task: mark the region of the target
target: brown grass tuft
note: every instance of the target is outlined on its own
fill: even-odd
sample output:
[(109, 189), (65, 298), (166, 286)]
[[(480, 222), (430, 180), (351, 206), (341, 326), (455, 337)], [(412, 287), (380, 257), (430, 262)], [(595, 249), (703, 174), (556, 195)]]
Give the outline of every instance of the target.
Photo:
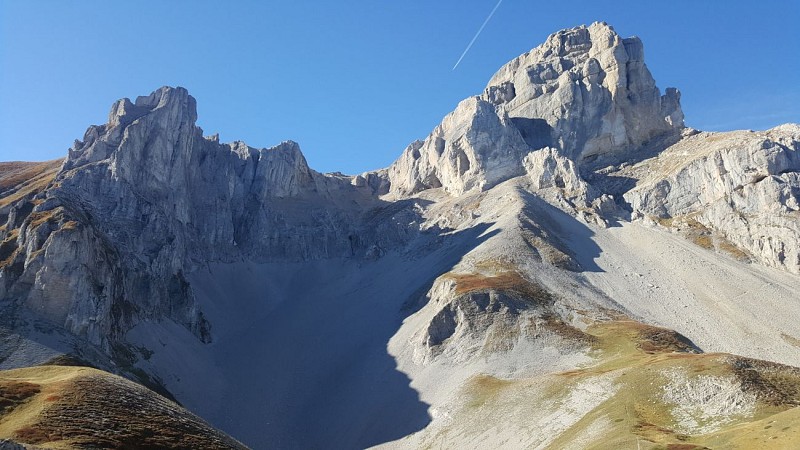
[(727, 253), (735, 259), (742, 261), (749, 261), (750, 257), (748, 253), (732, 243), (728, 239), (720, 237), (718, 241), (718, 248), (723, 252)]
[(708, 447), (692, 444), (677, 444), (673, 443), (671, 444), (667, 444), (666, 449), (669, 450), (708, 450)]
[(0, 412), (6, 414), (18, 406), (26, 401), (31, 397), (39, 393), (41, 389), (41, 385), (27, 382), (19, 382), (12, 381), (0, 383)]
[(0, 163), (0, 206), (4, 206), (17, 201), (27, 196), (35, 194), (45, 189), (54, 179), (64, 159), (57, 160), (42, 162), (8, 162)]
[(49, 434), (48, 431), (41, 429), (35, 426), (24, 426), (14, 432), (14, 438), (22, 442), (31, 443), (44, 443), (54, 441), (61, 437), (56, 434)]
[(744, 390), (756, 394), (761, 401), (776, 406), (800, 406), (800, 368), (793, 367), (771, 362), (741, 357), (732, 357), (729, 361), (732, 371), (741, 382)]
[(33, 212), (28, 216), (28, 220), (31, 227), (37, 227), (45, 223), (58, 220), (61, 215), (61, 208), (57, 208), (50, 210), (37, 212)]
[(57, 366), (80, 367), (94, 367), (93, 365), (82, 359), (76, 356), (69, 354), (62, 354), (54, 357), (50, 359), (46, 362), (41, 365), (46, 366)]
[(444, 276), (455, 281), (456, 285), (455, 294), (460, 295), (475, 292), (492, 290), (501, 291), (510, 291), (518, 294), (536, 303), (553, 303), (552, 295), (541, 286), (524, 278), (519, 272), (511, 270), (504, 270), (495, 275), (484, 275), (479, 273), (465, 274), (459, 274), (449, 273)]
[(66, 440), (72, 446), (79, 448), (149, 449), (187, 449), (191, 448), (220, 449), (242, 448), (239, 444), (211, 427), (200, 419), (176, 404), (144, 388), (121, 378), (88, 369), (63, 368), (66, 370), (77, 370), (88, 371), (62, 384), (57, 392), (48, 393), (45, 406), (34, 423), (29, 423), (15, 431), (14, 438), (32, 444), (47, 444)]
[(650, 354), (679, 352), (680, 353), (698, 353), (696, 347), (684, 336), (673, 330), (644, 325), (640, 330), (638, 336), (639, 340), (637, 347), (643, 351)]
[(691, 237), (693, 242), (697, 245), (703, 248), (708, 249), (714, 249), (713, 242), (711, 237), (707, 235), (699, 234), (700, 235), (695, 235)]
[(597, 338), (565, 322), (559, 317), (552, 313), (547, 313), (543, 315), (544, 322), (543, 327), (549, 331), (569, 341), (578, 342), (588, 344), (596, 342)]
[(12, 229), (7, 235), (5, 239), (0, 242), (0, 269), (10, 265), (16, 257), (19, 250), (16, 243), (19, 233), (19, 229)]

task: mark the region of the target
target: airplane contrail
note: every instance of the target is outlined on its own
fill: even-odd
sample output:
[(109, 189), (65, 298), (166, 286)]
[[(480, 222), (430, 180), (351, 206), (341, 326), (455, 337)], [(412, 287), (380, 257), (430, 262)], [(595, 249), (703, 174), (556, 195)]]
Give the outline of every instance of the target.
[(504, 0), (499, 0), (498, 2), (476, 33), (456, 63), (451, 70), (455, 70), (472, 46), (485, 27), (496, 11), (502, 2)]

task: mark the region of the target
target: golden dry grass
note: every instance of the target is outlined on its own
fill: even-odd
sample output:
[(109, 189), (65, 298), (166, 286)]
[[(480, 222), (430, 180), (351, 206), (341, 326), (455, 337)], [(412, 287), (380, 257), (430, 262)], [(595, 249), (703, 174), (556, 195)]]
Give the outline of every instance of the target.
[(47, 222), (57, 220), (60, 218), (63, 211), (61, 207), (50, 210), (37, 212), (33, 212), (28, 216), (29, 226), (33, 227), (37, 227)]
[(503, 262), (482, 262), (476, 269), (490, 273), (448, 273), (443, 276), (455, 281), (455, 295), (461, 295), (473, 292), (492, 290), (513, 292), (523, 296), (536, 303), (552, 301), (552, 296), (541, 286), (524, 278), (517, 270), (508, 267)]
[[(632, 321), (614, 321), (591, 326), (588, 331), (594, 340), (593, 345), (598, 363), (581, 369), (531, 379), (515, 380), (502, 380), (484, 375), (474, 377), (467, 386), (465, 407), (472, 408), (473, 414), (486, 414), (491, 417), (500, 417), (508, 410), (512, 398), (535, 399), (525, 392), (541, 392), (537, 404), (544, 408), (572, 408), (567, 400), (576, 386), (590, 384), (598, 377), (616, 376), (616, 383), (621, 385), (616, 394), (590, 411), (573, 425), (559, 434), (546, 448), (554, 449), (569, 448), (637, 448), (637, 440), (644, 449), (665, 448), (669, 445), (700, 445), (691, 440), (687, 442), (672, 429), (671, 419), (665, 405), (655, 401), (658, 397), (658, 388), (653, 383), (655, 373), (654, 368), (671, 366), (690, 356), (703, 357), (707, 356), (681, 353), (686, 347), (674, 332)], [(598, 421), (606, 423), (607, 430), (592, 441), (586, 441), (582, 436)], [(537, 405), (524, 405), (520, 408), (537, 408)]]
[(720, 233), (713, 230), (707, 227), (695, 219), (696, 214), (682, 216), (665, 218), (655, 217), (651, 217), (655, 222), (664, 227), (673, 229), (679, 232), (692, 242), (701, 247), (706, 249), (719, 251), (728, 255), (733, 258), (743, 262), (750, 261), (750, 255), (744, 250), (734, 244)]
[[(474, 376), (465, 388), (463, 410), (453, 412), (454, 420), (468, 420), (460, 414), (468, 414), (475, 424), (500, 420), (517, 409), (521, 411), (532, 408), (569, 407), (564, 401), (578, 384), (591, 384), (600, 377), (613, 376), (618, 389), (612, 396), (595, 407), (567, 429), (559, 433), (546, 449), (575, 448), (593, 449), (630, 448), (673, 450), (706, 449), (800, 448), (800, 369), (773, 363), (728, 355), (697, 353), (687, 340), (673, 331), (628, 320), (598, 323), (586, 330), (594, 337), (595, 363), (586, 367), (558, 374), (518, 380), (504, 380), (486, 375)], [(716, 429), (705, 434), (685, 435), (673, 414), (674, 405), (664, 400), (665, 371), (683, 370), (690, 376), (719, 376), (739, 379), (742, 390), (756, 395), (757, 405), (752, 415), (734, 416)], [(602, 423), (602, 430), (587, 440), (588, 430)], [(529, 405), (530, 399), (537, 399), (535, 405)], [(515, 397), (521, 403), (515, 406)]]
[(241, 444), (217, 431), (200, 419), (176, 404), (142, 387), (122, 378), (94, 369), (83, 367), (41, 366), (0, 372), (0, 399), (8, 398), (13, 410), (7, 407), (0, 418), (0, 438), (11, 438), (18, 442), (53, 448), (165, 449), (186, 449), (193, 448), (216, 449), (244, 448)]
[[(622, 369), (626, 388), (614, 399), (623, 400), (624, 410), (635, 420), (629, 430), (646, 444), (643, 448), (755, 448), (744, 442), (759, 442), (761, 446), (771, 440), (791, 441), (789, 448), (798, 443), (799, 436), (792, 437), (791, 428), (765, 433), (763, 429), (752, 424), (770, 420), (775, 413), (791, 412), (794, 417), (800, 417), (800, 411), (797, 407), (800, 369), (757, 360), (720, 354), (697, 354), (687, 340), (673, 331), (629, 321), (599, 324), (588, 331), (599, 338), (597, 347), (604, 355), (599, 366), (588, 371)], [(661, 401), (662, 382), (656, 374), (671, 368), (682, 368), (696, 375), (711, 375), (732, 376), (739, 380), (744, 391), (756, 394), (759, 406), (753, 417), (740, 417), (717, 431), (704, 435), (688, 436), (677, 432), (669, 405)], [(604, 407), (607, 414), (613, 402)], [(653, 351), (654, 344), (658, 351)]]
[(701, 247), (707, 249), (714, 249), (713, 241), (710, 236), (701, 234), (691, 236), (692, 242)]
[(64, 159), (61, 159), (43, 162), (0, 162), (0, 191), (9, 189), (34, 178), (48, 171), (59, 168)]
[(8, 233), (5, 239), (0, 242), (0, 268), (6, 267), (13, 262), (16, 257), (19, 250), (17, 247), (16, 242), (19, 233), (19, 229), (11, 229)]
[(42, 162), (10, 162), (0, 163), (0, 206), (4, 206), (10, 204), (30, 195), (35, 194), (46, 188), (55, 177), (64, 159)]
[(742, 261), (750, 261), (750, 255), (745, 251), (735, 245), (727, 239), (720, 237), (717, 244), (719, 249), (720, 250), (726, 253), (735, 259)]

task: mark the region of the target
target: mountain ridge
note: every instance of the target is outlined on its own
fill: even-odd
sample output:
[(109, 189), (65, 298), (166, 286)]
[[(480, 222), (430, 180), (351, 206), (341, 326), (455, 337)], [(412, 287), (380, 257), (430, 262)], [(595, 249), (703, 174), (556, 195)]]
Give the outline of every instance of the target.
[[(669, 87), (662, 96), (645, 64), (641, 40), (621, 37), (603, 22), (556, 32), (542, 45), (508, 63), (493, 76), (483, 93), (464, 100), (423, 140), (413, 142), (388, 168), (350, 176), (312, 171), (295, 141), (258, 150), (238, 141), (223, 144), (197, 127), (196, 100), (183, 88), (163, 87), (146, 96), (114, 102), (107, 124), (91, 126), (60, 165), (20, 166), (33, 178), (21, 181), (12, 167), (0, 174), (3, 190), (0, 194), (0, 332), (0, 369), (40, 364), (59, 354), (78, 355), (99, 367), (164, 389), (200, 416), (252, 446), (363, 448), (367, 446), (475, 445), (446, 434), (476, 420), (474, 410), (456, 401), (464, 388), (509, 383), (538, 399), (558, 403), (563, 392), (536, 391), (536, 382), (583, 369), (587, 377), (572, 394), (586, 400), (576, 412), (550, 411), (560, 419), (541, 423), (553, 436), (529, 432), (517, 421), (500, 436), (524, 435), (521, 445), (545, 447), (595, 413), (619, 393), (621, 371), (599, 374), (590, 368), (606, 365), (604, 345), (652, 324), (676, 330), (703, 349), (800, 365), (800, 326), (792, 322), (800, 268), (800, 126), (786, 125), (762, 132), (706, 133), (684, 127), (679, 91)], [(680, 422), (687, 413), (667, 404), (684, 394), (673, 380), (695, 376), (670, 356), (659, 379), (669, 394), (653, 420), (667, 432), (632, 424), (621, 439), (647, 438), (653, 445), (680, 441), (681, 430), (707, 430)], [(774, 412), (754, 398), (724, 362), (712, 364), (750, 406), (708, 430), (759, 420)], [(758, 308), (756, 286), (761, 283), (771, 309)], [(616, 427), (597, 419), (591, 434)], [(659, 346), (652, 336), (631, 345)], [(511, 404), (508, 414), (522, 414), (525, 405)], [(595, 382), (608, 388), (602, 393), (585, 387)], [(689, 347), (669, 347), (667, 353), (686, 353)], [(672, 342), (669, 332), (646, 332)], [(623, 364), (640, 364), (637, 352)]]

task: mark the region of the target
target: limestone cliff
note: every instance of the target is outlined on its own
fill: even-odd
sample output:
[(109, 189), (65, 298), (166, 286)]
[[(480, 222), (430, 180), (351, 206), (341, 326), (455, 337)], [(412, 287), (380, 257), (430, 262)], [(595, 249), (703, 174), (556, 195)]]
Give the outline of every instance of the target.
[(196, 305), (184, 274), (208, 262), (248, 259), (256, 261), (292, 261), (362, 254), (403, 238), (406, 234), (393, 223), (363, 226), (355, 219), (379, 204), (370, 186), (354, 183), (351, 177), (319, 174), (309, 168), (296, 142), (285, 142), (270, 149), (254, 149), (241, 142), (222, 144), (213, 138), (204, 138), (196, 122), (196, 102), (185, 89), (164, 87), (133, 102), (125, 98), (113, 104), (107, 125), (90, 126), (82, 141), (76, 141), (60, 169), (45, 190), (28, 192), (9, 207), (4, 228), (4, 264), (0, 273), (0, 296), (102, 346), (111, 346), (124, 331), (141, 319), (168, 317), (186, 326), (203, 341), (211, 340), (209, 325)]
[[(163, 87), (147, 96), (114, 102), (107, 123), (90, 127), (62, 161), (0, 164), (0, 364), (9, 367), (44, 362), (56, 351), (53, 339), (81, 341), (87, 359), (110, 370), (144, 373), (200, 414), (255, 442), (270, 437), (278, 446), (362, 448), (420, 431), (419, 422), (398, 423), (426, 416), (427, 406), (444, 407), (477, 372), (512, 378), (572, 370), (591, 361), (598, 345), (612, 348), (621, 334), (651, 333), (631, 340), (636, 360), (662, 344), (666, 353), (696, 351), (681, 338), (631, 322), (608, 326), (612, 320), (642, 319), (673, 328), (718, 350), (799, 363), (797, 321), (787, 320), (800, 285), (800, 127), (790, 124), (762, 132), (706, 133), (684, 127), (679, 92), (669, 87), (662, 96), (645, 64), (641, 40), (621, 37), (604, 22), (556, 32), (542, 45), (508, 63), (494, 75), (483, 93), (460, 102), (425, 139), (411, 143), (388, 168), (355, 176), (319, 173), (310, 169), (297, 143), (289, 141), (259, 150), (241, 142), (221, 143), (198, 128), (195, 99), (183, 88)], [(306, 435), (295, 430), (312, 422), (329, 424)], [(429, 405), (409, 391), (407, 373)], [(594, 400), (614, 392), (602, 384)], [(770, 301), (775, 313), (754, 304)]]
[(708, 229), (710, 238), (707, 242), (717, 247), (723, 247), (767, 265), (783, 268), (794, 273), (800, 273), (800, 127), (792, 123), (761, 132), (698, 133), (685, 138), (654, 157), (619, 172), (618, 176), (635, 176), (638, 180), (634, 188), (624, 194), (634, 213), (644, 218), (651, 217), (673, 227), (688, 220)]
[(651, 138), (683, 128), (683, 114), (680, 107), (680, 93), (674, 88), (668, 88), (662, 96), (645, 64), (643, 44), (638, 37), (622, 38), (606, 23), (595, 23), (590, 26), (583, 26), (554, 33), (540, 46), (506, 64), (491, 79), (483, 95), (485, 99), (500, 106), (504, 112), (526, 126), (522, 131), (534, 136), (535, 146), (556, 145), (570, 158), (577, 161), (598, 155), (636, 149)]
[(595, 23), (588, 27), (583, 26), (554, 33), (540, 46), (506, 64), (492, 78), (482, 95), (462, 101), (424, 141), (412, 143), (389, 169), (390, 191), (399, 196), (410, 195), (425, 189), (441, 187), (455, 196), (467, 191), (487, 189), (506, 179), (523, 174), (522, 160), (530, 151), (550, 147), (577, 163), (599, 155), (637, 150), (642, 144), (655, 137), (678, 132), (684, 126), (679, 91), (670, 87), (662, 97), (644, 61), (643, 45), (637, 37), (623, 39), (606, 23)]

